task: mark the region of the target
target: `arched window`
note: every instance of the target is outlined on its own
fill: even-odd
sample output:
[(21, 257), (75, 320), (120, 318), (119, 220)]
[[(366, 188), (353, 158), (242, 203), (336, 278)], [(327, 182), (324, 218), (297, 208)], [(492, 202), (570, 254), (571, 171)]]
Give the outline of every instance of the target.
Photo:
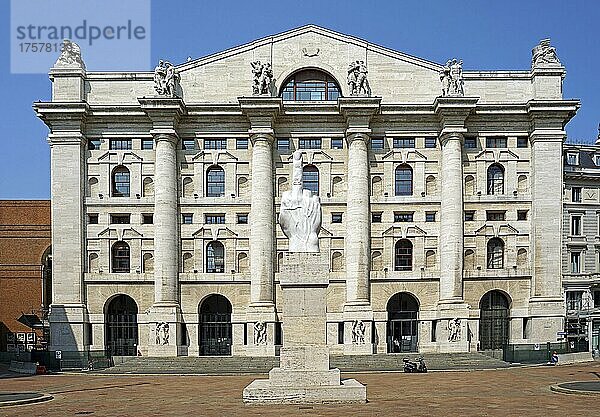
[(341, 95), (341, 90), (335, 80), (329, 75), (324, 72), (314, 69), (308, 69), (297, 72), (289, 77), (282, 85), (284, 86), (281, 93), (283, 100), (300, 101), (336, 101)]
[(371, 195), (375, 197), (380, 197), (383, 193), (383, 182), (381, 176), (373, 176), (371, 183)]
[(519, 175), (517, 181), (517, 189), (519, 194), (525, 194), (527, 191), (528, 185), (527, 176), (525, 175)]
[(527, 268), (528, 266), (528, 256), (527, 249), (523, 248), (519, 248), (517, 252), (517, 267), (520, 268)]
[(191, 272), (194, 268), (194, 263), (193, 254), (189, 252), (185, 252), (183, 255), (183, 272)]
[(125, 167), (121, 165), (114, 169), (112, 176), (112, 197), (130, 197), (130, 171)]
[(426, 268), (434, 268), (436, 264), (436, 256), (435, 251), (431, 250), (427, 250), (425, 256), (425, 264)]
[(426, 194), (429, 195), (435, 195), (437, 190), (436, 178), (432, 175), (431, 175), (426, 178)]
[(401, 239), (396, 243), (395, 248), (395, 270), (398, 271), (408, 270), (412, 270), (412, 265), (413, 245), (409, 240), (405, 239)]
[(306, 165), (303, 169), (303, 185), (304, 189), (312, 190), (313, 195), (319, 195), (319, 172), (317, 168), (313, 165)]
[(492, 164), (488, 169), (487, 182), (489, 195), (499, 195), (504, 194), (504, 170), (502, 166), (498, 164)]
[(488, 241), (487, 250), (487, 269), (502, 269), (504, 266), (504, 242), (499, 238), (493, 238)]
[(217, 241), (212, 241), (207, 245), (206, 258), (206, 272), (211, 273), (224, 273), (224, 247), (222, 243)]
[(153, 273), (154, 271), (154, 261), (153, 254), (151, 253), (145, 253), (143, 256), (143, 271), (146, 273)]
[(248, 189), (248, 180), (247, 178), (242, 176), (238, 178), (238, 196), (243, 197), (247, 195)]
[(342, 195), (343, 193), (343, 180), (341, 177), (337, 176), (333, 178), (332, 183), (332, 195), (338, 197)]
[(143, 181), (143, 196), (145, 197), (149, 197), (154, 195), (154, 188), (153, 179), (149, 177), (145, 177)]
[(395, 171), (395, 196), (407, 196), (412, 195), (413, 189), (413, 173), (411, 168), (407, 165), (399, 165)]
[(122, 241), (118, 241), (113, 245), (112, 250), (112, 273), (130, 273), (130, 248), (127, 243)]
[(466, 249), (464, 253), (464, 269), (467, 270), (474, 270), (475, 268), (475, 252), (471, 249)]
[(243, 273), (247, 273), (249, 269), (248, 257), (247, 253), (243, 252), (242, 252), (238, 254), (238, 272)]
[(225, 195), (225, 173), (222, 167), (216, 166), (211, 166), (207, 171), (207, 178), (206, 197), (221, 197)]
[(279, 177), (277, 181), (278, 187), (278, 196), (282, 197), (283, 191), (284, 193), (287, 189), (287, 178), (285, 177)]
[(187, 177), (183, 179), (183, 183), (182, 196), (187, 198), (192, 197), (194, 192), (194, 187), (193, 180), (191, 177)]
[(98, 179), (94, 177), (88, 179), (88, 187), (89, 195), (87, 196), (94, 197), (98, 197)]
[(99, 269), (98, 266), (98, 254), (96, 253), (90, 253), (88, 259), (88, 272), (95, 273), (97, 273)]
[(464, 180), (465, 187), (464, 191), (465, 195), (474, 195), (475, 193), (475, 180), (474, 176), (470, 175), (467, 175)]
[(331, 270), (334, 272), (342, 271), (343, 269), (343, 256), (341, 252), (335, 251), (332, 255), (331, 266)]
[(372, 252), (371, 263), (371, 269), (374, 271), (381, 271), (383, 268), (382, 262), (383, 260), (381, 251), (374, 251)]

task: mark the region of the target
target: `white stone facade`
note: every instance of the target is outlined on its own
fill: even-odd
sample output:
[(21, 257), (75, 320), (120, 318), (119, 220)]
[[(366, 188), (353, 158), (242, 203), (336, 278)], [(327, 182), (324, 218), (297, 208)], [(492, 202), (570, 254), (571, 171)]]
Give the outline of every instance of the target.
[[(177, 66), (176, 97), (156, 96), (152, 72), (107, 73), (60, 67), (51, 69), (52, 101), (34, 103), (35, 111), (49, 127), (52, 164), (54, 298), (50, 317), (52, 350), (103, 350), (108, 342), (107, 320), (110, 302), (123, 293), (137, 305), (135, 349), (143, 355), (163, 356), (211, 354), (202, 343), (207, 326), (200, 321), (203, 302), (216, 293), (231, 303), (227, 337), (213, 337), (212, 342), (229, 344), (232, 355), (274, 355), (283, 340), (279, 329), (286, 316), (279, 303), (278, 264), (288, 243), (276, 222), (281, 194), (291, 186), (291, 154), (304, 145), (304, 164), (316, 167), (323, 214), (320, 247), (330, 260), (327, 300), (327, 341), (332, 353), (363, 354), (413, 350), (424, 352), (462, 352), (491, 347), (480, 343), (480, 303), (491, 290), (508, 302), (503, 343), (553, 343), (563, 326), (564, 304), (561, 287), (562, 142), (565, 136), (564, 126), (578, 110), (579, 101), (562, 99), (562, 82), (566, 72), (559, 62), (536, 63), (530, 71), (464, 71), (464, 96), (442, 96), (439, 65), (316, 26), (306, 26)], [(320, 101), (283, 100), (281, 93), (289, 77), (305, 69), (317, 70), (340, 88), (340, 98)], [(346, 82), (349, 61), (363, 60), (367, 66), (371, 97), (350, 96)], [(253, 96), (252, 61), (272, 63), (271, 95)], [(129, 196), (115, 196), (116, 173), (129, 171)], [(119, 271), (115, 243), (124, 242), (129, 249), (128, 272)], [(418, 306), (409, 312), (404, 301), (391, 313), (391, 298), (402, 292)], [(365, 323), (364, 343), (356, 343), (351, 332), (357, 319)], [(254, 323), (266, 323), (266, 343), (256, 343)], [(213, 174), (224, 176), (224, 191), (207, 188)], [(208, 255), (221, 245), (224, 249), (224, 264)]]

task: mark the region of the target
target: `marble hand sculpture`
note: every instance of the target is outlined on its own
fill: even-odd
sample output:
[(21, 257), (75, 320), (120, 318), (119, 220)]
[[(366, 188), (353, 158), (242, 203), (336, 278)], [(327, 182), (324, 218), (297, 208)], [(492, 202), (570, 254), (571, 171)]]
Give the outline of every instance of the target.
[(322, 216), (320, 201), (319, 196), (313, 196), (311, 190), (303, 189), (302, 170), (302, 153), (299, 151), (295, 151), (293, 157), (292, 190), (283, 193), (281, 201), (281, 209), (279, 217), (279, 222), (283, 232), (289, 240), (289, 252), (320, 252), (319, 246), (318, 235), (321, 226)]

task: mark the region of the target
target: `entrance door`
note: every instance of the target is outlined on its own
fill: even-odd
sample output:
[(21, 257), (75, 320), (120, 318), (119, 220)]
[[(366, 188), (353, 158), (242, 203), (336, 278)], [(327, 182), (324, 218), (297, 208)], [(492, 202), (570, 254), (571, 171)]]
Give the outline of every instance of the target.
[(416, 298), (410, 294), (406, 293), (399, 293), (392, 296), (388, 302), (387, 309), (388, 314), (387, 337), (388, 353), (418, 352), (418, 302)]
[(138, 310), (137, 305), (133, 299), (126, 295), (119, 295), (110, 301), (106, 309), (105, 325), (106, 333), (106, 344), (105, 348), (108, 355), (115, 356), (137, 356), (138, 336), (137, 316)]
[(222, 356), (231, 355), (232, 335), (232, 328), (231, 317), (232, 307), (230, 302), (224, 297), (220, 295), (211, 295), (202, 303), (199, 311), (200, 327), (199, 337), (200, 355), (205, 356)]
[(499, 291), (494, 290), (487, 293), (482, 297), (480, 304), (480, 317), (479, 330), (480, 350), (492, 350), (501, 349), (508, 344), (509, 336), (509, 302), (506, 296)]

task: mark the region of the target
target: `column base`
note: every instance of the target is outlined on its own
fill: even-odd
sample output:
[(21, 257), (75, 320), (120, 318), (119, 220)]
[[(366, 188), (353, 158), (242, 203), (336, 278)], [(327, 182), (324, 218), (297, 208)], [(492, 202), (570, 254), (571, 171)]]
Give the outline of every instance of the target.
[[(275, 343), (275, 323), (278, 321), (274, 303), (268, 302), (251, 303), (246, 314), (246, 331), (247, 345), (244, 347), (243, 356), (264, 357), (275, 356), (276, 352)], [(255, 330), (256, 323), (263, 323), (266, 327), (266, 337), (261, 341), (258, 334), (258, 330)]]
[[(370, 355), (376, 352), (376, 346), (372, 343), (373, 319), (374, 319), (372, 307), (368, 301), (360, 300), (349, 302), (344, 305), (343, 317), (344, 321), (344, 338), (343, 355)], [(363, 328), (362, 333), (360, 328), (354, 329), (356, 322), (362, 322)]]
[(86, 325), (89, 321), (87, 306), (83, 304), (52, 304), (48, 318), (50, 326), (50, 351), (83, 351), (89, 349), (89, 345), (84, 344), (88, 339), (86, 333)]
[(465, 303), (462, 299), (457, 298), (453, 299), (440, 301), (438, 305), (438, 319), (436, 325), (436, 330), (437, 348), (440, 353), (450, 353), (469, 352), (469, 329), (468, 325), (469, 313), (469, 305)]
[(150, 309), (148, 315), (149, 336), (147, 353), (151, 357), (166, 357), (183, 356), (187, 355), (187, 346), (180, 342), (185, 339), (182, 334), (182, 316), (179, 304), (173, 303), (156, 303)]

